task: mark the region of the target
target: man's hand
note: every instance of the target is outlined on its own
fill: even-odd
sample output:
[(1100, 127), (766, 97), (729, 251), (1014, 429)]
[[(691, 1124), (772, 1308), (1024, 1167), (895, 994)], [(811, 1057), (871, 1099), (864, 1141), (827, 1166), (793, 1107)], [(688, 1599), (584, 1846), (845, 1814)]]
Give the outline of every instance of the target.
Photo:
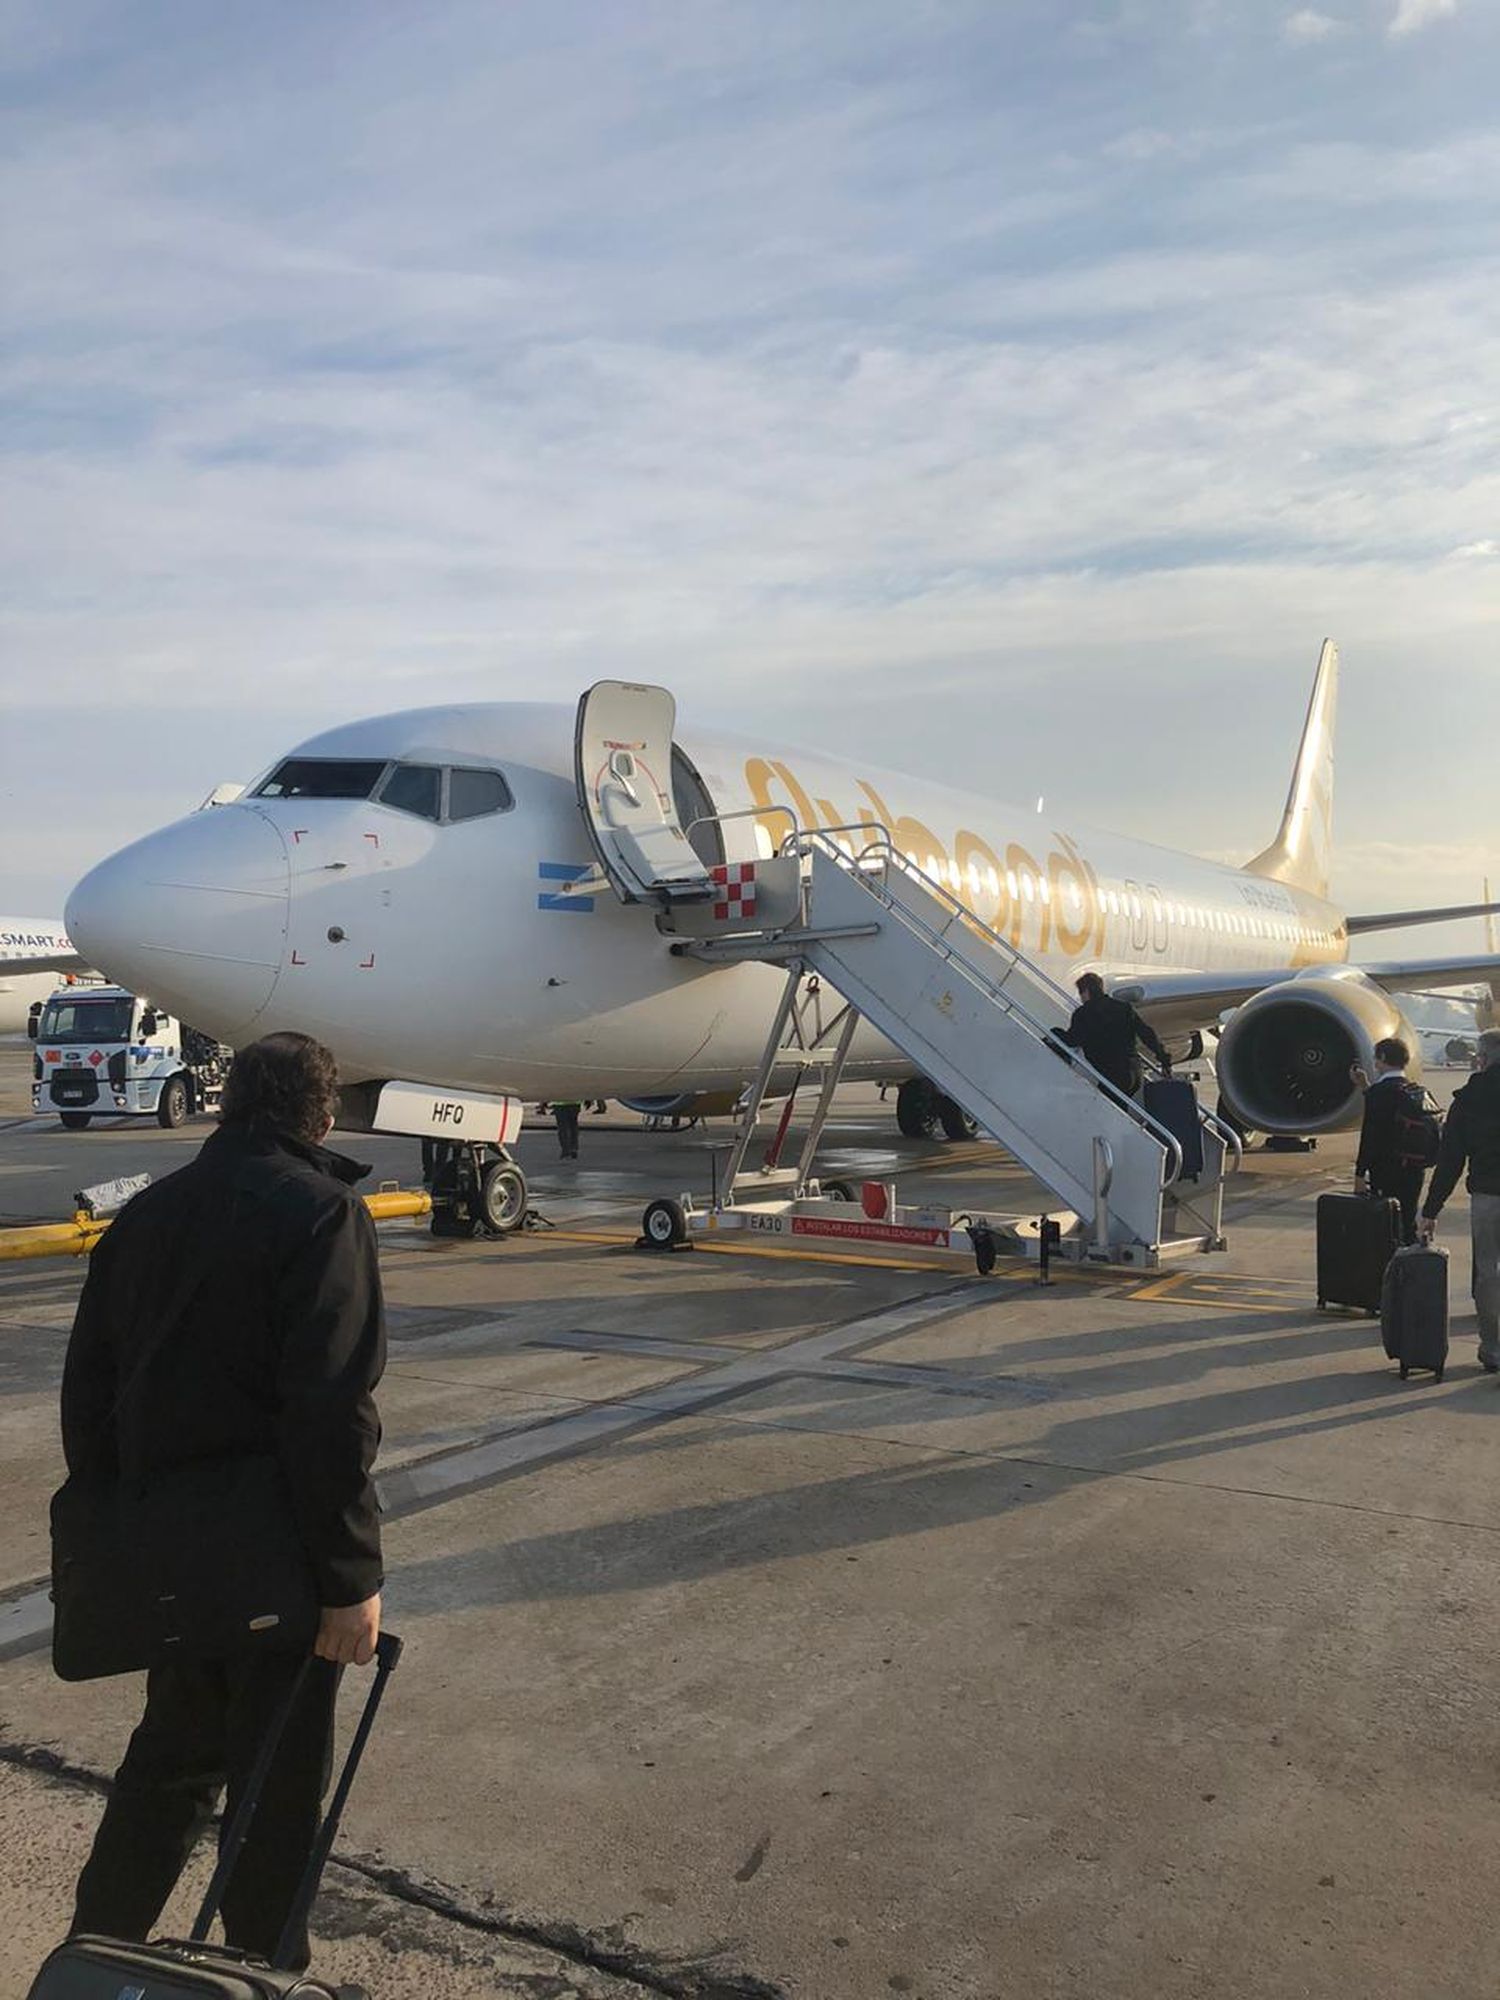
[(1370, 1192), (1370, 1183), (1368, 1174), (1356, 1174), (1354, 1182), (1354, 1190), (1357, 1194), (1366, 1195)]
[(1418, 1243), (1424, 1246), (1430, 1245), (1435, 1234), (1436, 1224), (1436, 1219), (1425, 1215), (1418, 1218), (1417, 1225), (1417, 1237)]
[(1349, 1074), (1353, 1083), (1362, 1091), (1367, 1091), (1370, 1084), (1369, 1073), (1358, 1063), (1351, 1065)]
[(381, 1598), (378, 1593), (359, 1604), (322, 1608), (319, 1627), (314, 1646), (315, 1656), (340, 1665), (367, 1665), (373, 1657), (380, 1628)]

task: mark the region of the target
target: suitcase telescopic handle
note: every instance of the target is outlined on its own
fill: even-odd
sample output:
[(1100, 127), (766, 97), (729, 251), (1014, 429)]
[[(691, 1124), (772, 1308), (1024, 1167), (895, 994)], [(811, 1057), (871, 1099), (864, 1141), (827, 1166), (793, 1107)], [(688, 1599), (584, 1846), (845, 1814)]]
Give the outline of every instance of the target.
[(334, 1792), (288, 1912), (271, 1964), (285, 1969), (297, 1937), (310, 1912), (352, 1787), (388, 1681), (402, 1654), (402, 1642), (394, 1633), (382, 1633), (377, 1640), (374, 1677)]
[[(273, 1761), (314, 1664), (313, 1654), (302, 1659), (289, 1689), (276, 1710), (262, 1740), (247, 1785), (221, 1843), (218, 1860), (189, 1935), (193, 1943), (206, 1940), (230, 1876), (242, 1850)], [(388, 1678), (400, 1660), (403, 1641), (393, 1632), (381, 1632), (375, 1645), (375, 1677), (338, 1785), (295, 1896), (273, 1962), (279, 1964), (311, 1905), (374, 1720)]]

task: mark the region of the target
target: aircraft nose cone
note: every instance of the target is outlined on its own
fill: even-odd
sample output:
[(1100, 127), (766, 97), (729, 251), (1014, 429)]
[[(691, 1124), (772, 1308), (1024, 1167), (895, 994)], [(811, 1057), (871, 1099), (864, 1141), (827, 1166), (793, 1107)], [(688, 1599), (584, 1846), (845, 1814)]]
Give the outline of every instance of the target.
[(281, 968), (287, 929), (290, 872), (287, 850), (279, 831), (264, 814), (247, 804), (208, 808), (134, 843), (100, 863), (78, 883), (67, 902), (68, 931), (84, 960), (111, 979), (151, 999), (186, 1022), (233, 1044), (252, 1038), (253, 1023), (269, 1001)]

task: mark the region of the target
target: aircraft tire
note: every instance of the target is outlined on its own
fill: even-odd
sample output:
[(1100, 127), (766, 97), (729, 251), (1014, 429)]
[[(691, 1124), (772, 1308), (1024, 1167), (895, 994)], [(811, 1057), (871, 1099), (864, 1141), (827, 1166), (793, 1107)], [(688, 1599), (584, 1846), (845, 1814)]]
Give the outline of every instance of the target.
[(937, 1117), (945, 1137), (952, 1141), (961, 1141), (976, 1138), (978, 1131), (977, 1121), (968, 1114), (952, 1098), (942, 1095), (937, 1098)]
[(156, 1115), (159, 1125), (165, 1129), (174, 1130), (179, 1128), (186, 1122), (189, 1111), (189, 1098), (185, 1079), (180, 1075), (174, 1075), (164, 1084), (159, 1097)]
[(938, 1094), (928, 1080), (919, 1077), (906, 1079), (897, 1087), (896, 1120), (901, 1135), (910, 1138), (932, 1138), (938, 1126)]
[(60, 1124), (70, 1131), (84, 1130), (90, 1125), (93, 1113), (68, 1111), (59, 1113)]
[(656, 1252), (668, 1252), (687, 1239), (688, 1232), (685, 1211), (678, 1201), (668, 1198), (662, 1198), (649, 1203), (643, 1213), (641, 1246)]
[(479, 1180), (479, 1204), (482, 1221), (489, 1230), (502, 1235), (512, 1233), (523, 1225), (527, 1210), (527, 1183), (519, 1167), (504, 1159), (488, 1162), (481, 1172)]

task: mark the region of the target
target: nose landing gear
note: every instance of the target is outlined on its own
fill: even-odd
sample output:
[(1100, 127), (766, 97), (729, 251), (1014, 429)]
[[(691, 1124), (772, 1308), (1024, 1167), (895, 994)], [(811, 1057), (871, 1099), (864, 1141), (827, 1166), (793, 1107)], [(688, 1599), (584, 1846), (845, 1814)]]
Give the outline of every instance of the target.
[(423, 1180), (433, 1197), (431, 1232), (434, 1236), (491, 1239), (512, 1233), (524, 1226), (528, 1212), (527, 1185), (523, 1172), (501, 1145), (467, 1144), (444, 1140), (422, 1141)]

